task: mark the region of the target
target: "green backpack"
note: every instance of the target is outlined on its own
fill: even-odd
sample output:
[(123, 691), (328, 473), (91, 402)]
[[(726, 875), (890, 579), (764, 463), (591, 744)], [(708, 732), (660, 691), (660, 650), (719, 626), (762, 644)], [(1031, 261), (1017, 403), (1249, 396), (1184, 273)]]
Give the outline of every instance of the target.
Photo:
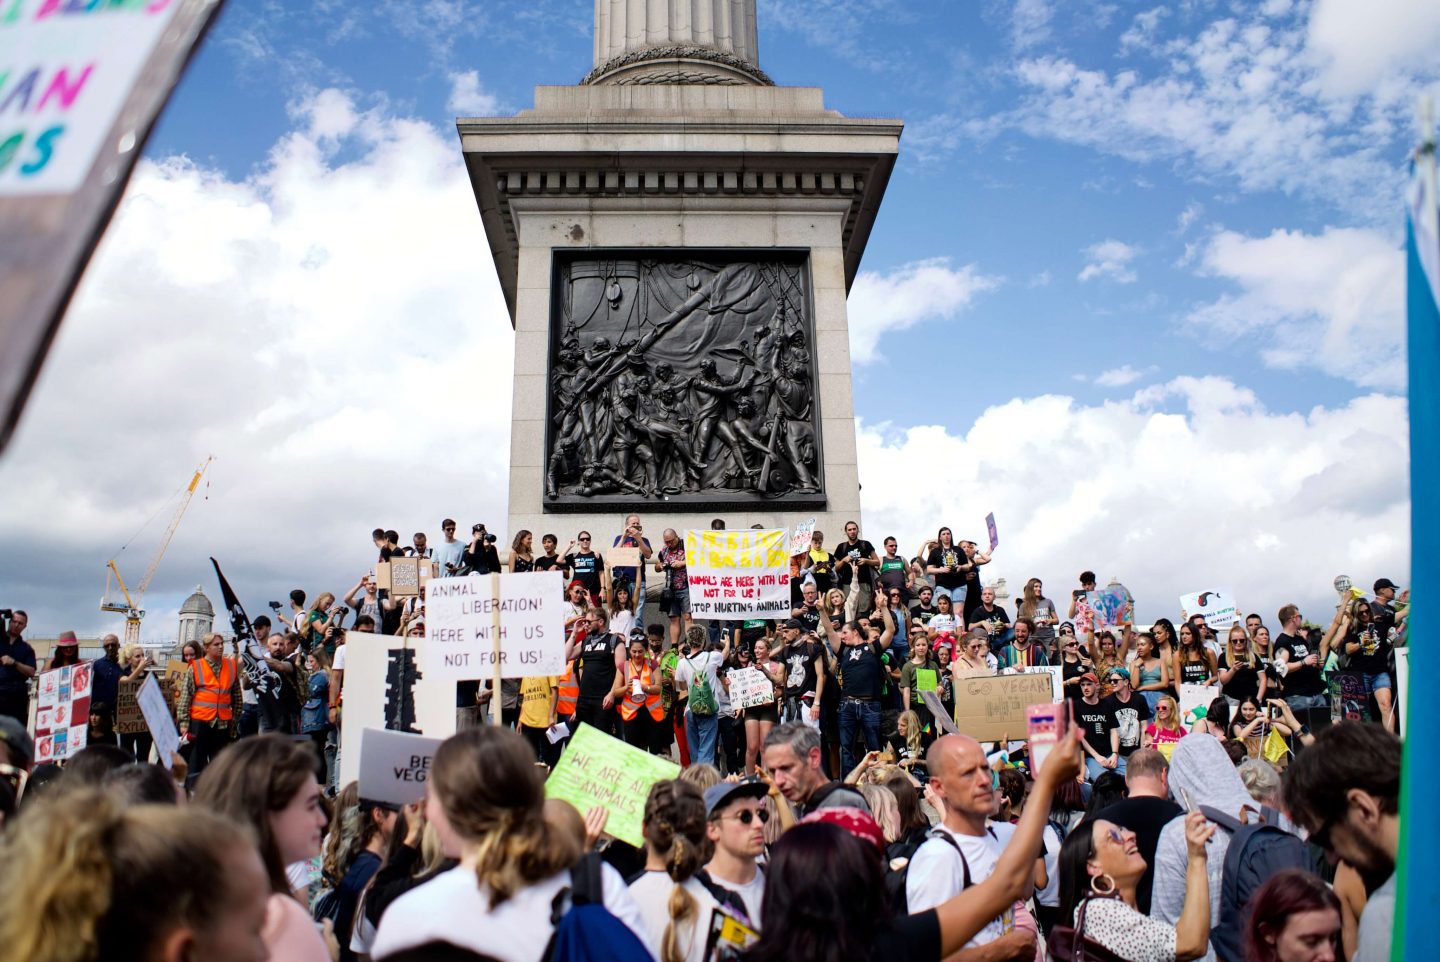
[(693, 662), (687, 656), (685, 660), (695, 672), (694, 679), (690, 686), (688, 704), (691, 712), (699, 716), (710, 716), (716, 714), (718, 710), (718, 704), (706, 672), (699, 670), (695, 670)]

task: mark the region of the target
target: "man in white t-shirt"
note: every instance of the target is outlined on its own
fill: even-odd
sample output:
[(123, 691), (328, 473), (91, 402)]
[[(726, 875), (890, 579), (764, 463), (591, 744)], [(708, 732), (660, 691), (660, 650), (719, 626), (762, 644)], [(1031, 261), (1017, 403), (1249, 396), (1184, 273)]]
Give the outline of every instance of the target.
[(707, 815), (707, 836), (714, 845), (714, 854), (704, 869), (711, 882), (738, 895), (744, 904), (748, 920), (758, 929), (761, 924), (761, 909), (765, 880), (756, 858), (764, 852), (764, 827), (769, 815), (763, 801), (770, 788), (761, 781), (721, 782), (707, 790), (704, 795)]
[[(994, 774), (979, 743), (966, 735), (949, 735), (935, 741), (926, 757), (930, 780), (944, 804), (944, 820), (934, 830), (947, 836), (928, 839), (915, 853), (908, 868), (906, 886), (908, 906), (911, 914), (935, 907), (991, 876), (1003, 848), (985, 824), (993, 809), (995, 793)], [(1033, 958), (1035, 941), (1033, 933), (1015, 928), (1013, 911), (1008, 911), (983, 927), (961, 952), (986, 946), (985, 959), (989, 962)]]
[[(677, 665), (675, 679), (677, 692), (686, 699), (686, 733), (693, 764), (714, 764), (718, 731), (718, 705), (721, 689), (718, 672), (729, 654), (730, 640), (727, 632), (719, 651), (708, 650), (707, 635), (705, 629), (693, 625), (687, 632), (682, 645), (682, 655)], [(716, 702), (716, 711), (708, 713), (697, 713), (694, 688), (697, 677), (704, 677)]]

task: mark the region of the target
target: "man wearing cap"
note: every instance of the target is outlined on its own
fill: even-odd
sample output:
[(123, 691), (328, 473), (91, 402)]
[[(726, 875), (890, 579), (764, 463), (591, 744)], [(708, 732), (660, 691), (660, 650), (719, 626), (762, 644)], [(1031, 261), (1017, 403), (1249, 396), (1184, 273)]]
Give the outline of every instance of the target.
[(1117, 735), (1116, 750), (1118, 758), (1117, 771), (1125, 775), (1128, 757), (1141, 748), (1144, 722), (1154, 716), (1146, 700), (1132, 691), (1129, 673), (1122, 668), (1117, 667), (1109, 670), (1107, 678), (1112, 687), (1112, 694), (1103, 702), (1113, 719)]
[(1099, 678), (1092, 672), (1087, 672), (1080, 677), (1081, 698), (1075, 703), (1074, 710), (1076, 723), (1083, 731), (1082, 745), (1088, 781), (1093, 781), (1106, 770), (1122, 770), (1119, 752), (1119, 731), (1109, 705), (1099, 698)]
[(1371, 603), (1372, 613), (1372, 624), (1380, 634), (1382, 640), (1395, 644), (1394, 630), (1404, 622), (1408, 616), (1408, 610), (1402, 614), (1397, 614), (1395, 602), (1399, 586), (1389, 578), (1380, 578), (1374, 584), (1374, 599)]
[(852, 807), (869, 811), (868, 805), (859, 792), (839, 782), (827, 779), (822, 768), (820, 731), (802, 723), (788, 723), (774, 727), (764, 741), (763, 760), (765, 769), (770, 772), (779, 791), (789, 801), (798, 819), (820, 808), (837, 807)]
[(15, 718), (23, 725), (28, 724), (29, 706), (28, 682), (36, 673), (36, 658), (33, 648), (21, 637), (28, 624), (28, 616), (25, 611), (16, 610), (11, 613), (5, 632), (0, 637), (0, 715)]
[(704, 793), (707, 821), (706, 833), (715, 851), (704, 871), (710, 882), (739, 896), (744, 905), (747, 918), (756, 928), (760, 926), (765, 877), (757, 862), (764, 849), (764, 827), (770, 816), (763, 800), (771, 789), (761, 781), (719, 782)]
[(825, 669), (823, 649), (811, 634), (802, 634), (805, 625), (798, 619), (792, 618), (783, 622), (779, 630), (781, 649), (776, 657), (786, 665), (785, 695), (780, 718), (781, 722), (799, 721), (818, 728), (825, 682)]
[[(995, 806), (997, 776), (990, 768), (984, 749), (975, 739), (962, 735), (946, 735), (934, 742), (925, 756), (931, 784), (944, 805), (944, 818), (912, 856), (906, 876), (906, 894), (910, 914), (934, 908), (989, 877), (997, 865), (1002, 848), (994, 833), (987, 828), (987, 821)], [(964, 948), (989, 947), (988, 960), (1030, 959), (1036, 946), (1033, 930), (1016, 929), (1013, 908), (984, 926)]]

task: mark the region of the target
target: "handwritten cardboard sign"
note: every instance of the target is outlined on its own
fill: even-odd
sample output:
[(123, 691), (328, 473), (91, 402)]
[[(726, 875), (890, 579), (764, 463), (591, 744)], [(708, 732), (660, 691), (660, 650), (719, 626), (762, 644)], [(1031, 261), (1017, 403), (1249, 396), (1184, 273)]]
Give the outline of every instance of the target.
[(431, 578), (438, 577), (437, 562), (425, 558), (396, 556), (388, 562), (379, 562), (375, 567), (377, 588), (389, 591), (393, 597), (417, 597)]
[(770, 704), (774, 702), (774, 685), (758, 668), (731, 669), (727, 673), (729, 684), (729, 694), (732, 705), (737, 708), (742, 709)]
[(499, 574), (495, 580), (487, 575), (440, 579), (428, 583), (426, 605), (426, 658), (423, 664), (426, 674), (457, 681), (492, 678), (494, 674), (494, 649), (495, 614), (499, 613), (500, 668), (503, 678), (558, 676), (565, 673), (563, 575), (556, 571)]
[(142, 681), (122, 679), (118, 684), (117, 702), (115, 707), (116, 717), (114, 728), (115, 732), (121, 734), (134, 734), (146, 731), (145, 720), (136, 697)]
[(443, 739), (368, 727), (362, 733), (360, 744), (359, 794), (362, 799), (396, 805), (405, 805), (424, 798), (434, 756)]
[(598, 805), (609, 811), (605, 832), (637, 848), (643, 848), (642, 822), (645, 802), (651, 787), (657, 782), (678, 777), (680, 769), (676, 764), (629, 745), (590, 726), (581, 724), (546, 782), (546, 796), (570, 802), (581, 814)]
[(692, 530), (685, 532), (687, 568), (692, 616), (697, 619), (734, 620), (787, 617), (791, 605), (786, 530)]
[(171, 768), (173, 754), (177, 752), (180, 744), (179, 735), (171, 709), (168, 705), (160, 683), (153, 674), (148, 674), (136, 693), (136, 701), (146, 726), (152, 737), (161, 763), (167, 770)]
[(1215, 629), (1227, 628), (1241, 619), (1235, 600), (1234, 593), (1227, 589), (1220, 590), (1212, 589), (1180, 596), (1180, 605), (1187, 617), (1199, 614), (1204, 616), (1206, 625)]
[(1027, 673), (1011, 675), (980, 676), (956, 680), (954, 688), (956, 712), (955, 723), (960, 732), (982, 741), (997, 741), (1008, 736), (1012, 739), (1023, 738), (1028, 730), (1026, 709), (1033, 704), (1050, 704), (1054, 702), (1051, 676), (1047, 672)]
[(806, 553), (811, 549), (812, 536), (817, 524), (817, 518), (812, 517), (806, 521), (798, 523), (790, 534), (788, 545), (788, 552), (790, 556)]
[(606, 563), (612, 571), (617, 568), (623, 568), (634, 569), (639, 567), (641, 563), (641, 557), (640, 548), (635, 546), (613, 547), (606, 552)]

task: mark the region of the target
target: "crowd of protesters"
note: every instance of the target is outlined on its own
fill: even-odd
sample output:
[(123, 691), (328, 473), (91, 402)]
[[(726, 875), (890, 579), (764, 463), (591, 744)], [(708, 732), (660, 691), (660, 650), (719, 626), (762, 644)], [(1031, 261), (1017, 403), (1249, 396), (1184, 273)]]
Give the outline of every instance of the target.
[[(25, 723), (35, 663), (23, 612), (12, 612), (0, 648), (0, 944), (16, 960), (497, 959), (821, 960), (1094, 958), (1306, 962), (1388, 959), (1398, 845), (1399, 758), (1394, 650), (1406, 646), (1407, 597), (1383, 578), (1369, 600), (1349, 591), (1326, 626), (1311, 626), (1293, 603), (1278, 608), (1274, 634), (1257, 613), (1218, 630), (1185, 612), (1147, 624), (1096, 625), (1087, 600), (1098, 584), (1090, 571), (1061, 603), (1031, 577), (1012, 613), (982, 576), (990, 554), (944, 529), (907, 559), (891, 537), (877, 550), (852, 522), (830, 550), (821, 532), (793, 562), (790, 618), (716, 623), (692, 619), (682, 533), (666, 528), (653, 543), (633, 514), (612, 537), (517, 533), (506, 550), (478, 523), (465, 543), (447, 519), (438, 542), (375, 529), (380, 562), (411, 555), (435, 561), (438, 577), (554, 569), (566, 576), (566, 672), (558, 677), (457, 685), (456, 730), (434, 757), (425, 801), (401, 808), (359, 797), (357, 785), (336, 785), (346, 647), (369, 633), (424, 636), (424, 598), (391, 598), (370, 571), (342, 596), (302, 592), (251, 626), (281, 684), (278, 711), (261, 709), (250, 678), (219, 633), (185, 646), (172, 696), (184, 748), (166, 767), (152, 762), (149, 741), (110, 737), (115, 688), (150, 669), (143, 652), (107, 643), (96, 668), (90, 745), (62, 765), (37, 765)], [(682, 765), (681, 777), (655, 783), (644, 800), (643, 848), (606, 835), (607, 812), (545, 800), (545, 779), (566, 748), (550, 735), (585, 723)], [(1025, 742), (985, 743), (946, 731), (921, 689), (952, 714), (963, 679), (1057, 664), (1074, 723), (1043, 764), (1033, 765)], [(728, 669), (757, 668), (774, 688), (770, 702), (739, 709), (730, 699)], [(1217, 685), (1212, 703), (1182, 718), (1179, 684)], [(1359, 676), (1361, 704), (1341, 704), (1338, 675)], [(606, 565), (612, 547), (638, 548), (638, 568)], [(1232, 878), (1232, 845), (1253, 871)], [(75, 663), (67, 637), (52, 663)]]

